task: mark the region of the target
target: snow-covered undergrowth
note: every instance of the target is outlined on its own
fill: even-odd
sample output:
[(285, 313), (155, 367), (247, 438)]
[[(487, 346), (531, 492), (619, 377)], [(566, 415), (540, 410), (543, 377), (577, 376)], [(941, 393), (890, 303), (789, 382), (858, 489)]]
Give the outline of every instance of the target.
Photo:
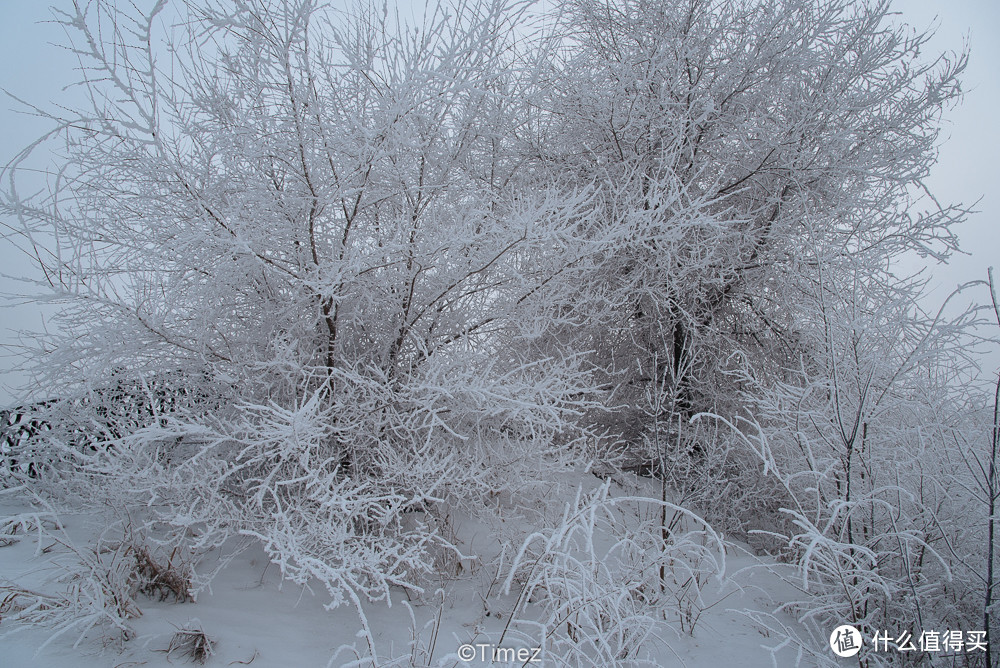
[(515, 581), (519, 582), (517, 602), (511, 614), (518, 616), (527, 612), (530, 601), (541, 606), (540, 622), (551, 650), (571, 664), (586, 660), (602, 666), (627, 661), (641, 655), (662, 620), (671, 620), (679, 630), (692, 632), (706, 602), (701, 591), (710, 576), (723, 577), (725, 545), (721, 538), (695, 515), (689, 517), (700, 529), (676, 535), (665, 534), (657, 513), (647, 512), (659, 505), (684, 513), (683, 509), (648, 498), (634, 497), (609, 498), (607, 485), (585, 499), (579, 496), (553, 528), (530, 534), (515, 557), (503, 589), (508, 592)]
[[(692, 513), (670, 506), (686, 516), (665, 546), (658, 521), (663, 503), (642, 493), (654, 491), (652, 481), (627, 475), (605, 482), (579, 470), (549, 492), (527, 500), (521, 513), (506, 512), (501, 504), (479, 517), (454, 512), (447, 521), (448, 550), (425, 550), (434, 568), (421, 579), (421, 589), (388, 584), (384, 593), (338, 608), (325, 571), (288, 570), (281, 553), (261, 537), (234, 536), (198, 551), (164, 550), (166, 533), (145, 534), (96, 512), (60, 512), (40, 504), (22, 489), (4, 493), (5, 547), (0, 549), (1, 631), (11, 666), (58, 660), (63, 665), (98, 665), (134, 661), (163, 666), (183, 655), (177, 648), (198, 649), (209, 666), (254, 659), (258, 665), (352, 665), (405, 666), (522, 665), (505, 659), (505, 651), (539, 649), (540, 665), (715, 665), (719, 658), (741, 656), (744, 665), (770, 665), (769, 643), (754, 623), (733, 611), (745, 607), (769, 613), (778, 603), (764, 594), (782, 590), (777, 577), (745, 567), (756, 561), (736, 544), (728, 544)], [(462, 645), (472, 645), (476, 656), (459, 654)], [(412, 511), (414, 527), (426, 511)]]

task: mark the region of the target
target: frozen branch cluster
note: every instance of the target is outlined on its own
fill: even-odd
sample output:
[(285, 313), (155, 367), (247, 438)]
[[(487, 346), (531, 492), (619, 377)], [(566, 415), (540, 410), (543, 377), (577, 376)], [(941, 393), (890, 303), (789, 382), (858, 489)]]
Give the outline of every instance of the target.
[[(806, 598), (787, 604), (819, 639), (832, 620), (843, 619), (873, 638), (875, 632), (897, 627), (900, 620), (912, 620), (915, 628), (983, 627), (983, 596), (989, 589), (989, 500), (997, 494), (987, 470), (991, 459), (990, 416), (983, 393), (956, 382), (966, 367), (968, 313), (951, 320), (924, 317), (916, 308), (912, 294), (898, 285), (894, 294), (857, 290), (847, 297), (827, 290), (817, 306), (816, 354), (780, 383), (765, 387), (743, 369), (741, 373), (755, 418), (738, 430), (747, 447), (780, 484), (784, 520), (762, 533), (785, 544), (798, 567), (797, 585)], [(899, 657), (875, 652), (868, 658), (872, 665), (889, 665)]]
[[(709, 605), (701, 591), (712, 577), (720, 581), (725, 572), (725, 542), (707, 524), (684, 508), (646, 498), (609, 497), (609, 483), (587, 497), (578, 493), (575, 503), (567, 507), (560, 522), (552, 528), (528, 536), (512, 563), (505, 585), (509, 592), (514, 582), (520, 582), (512, 619), (529, 628), (537, 627), (548, 658), (556, 665), (643, 665), (650, 662), (646, 652), (658, 637), (663, 621), (669, 621), (678, 629), (692, 634), (700, 612)], [(635, 521), (659, 504), (684, 517), (680, 526), (695, 524), (694, 529), (676, 533), (666, 545), (660, 537), (661, 525), (653, 519)], [(531, 619), (529, 602), (541, 609), (540, 619)]]

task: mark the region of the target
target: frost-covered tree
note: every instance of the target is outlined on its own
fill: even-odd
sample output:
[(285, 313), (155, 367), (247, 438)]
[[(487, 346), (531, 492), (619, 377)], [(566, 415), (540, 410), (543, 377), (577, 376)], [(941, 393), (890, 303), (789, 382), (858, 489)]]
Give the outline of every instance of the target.
[(544, 357), (526, 354), (522, 342), (548, 326), (537, 315), (560, 307), (564, 292), (549, 283), (570, 278), (588, 246), (572, 243), (586, 220), (586, 187), (573, 195), (527, 187), (506, 147), (520, 123), (519, 92), (526, 84), (512, 27), (524, 9), (492, 1), (435, 9), (415, 28), (369, 5), (340, 14), (308, 0), (246, 2), (154, 3), (145, 14), (97, 1), (58, 11), (79, 56), (91, 107), (59, 121), (63, 167), (39, 196), (20, 197), (15, 162), (3, 206), (19, 243), (33, 254), (55, 298), (64, 302), (59, 331), (38, 350), (41, 381), (93, 425), (104, 418), (95, 408), (121, 387), (154, 383), (167, 374), (178, 375), (212, 401), (185, 401), (126, 429), (111, 430), (83, 454), (67, 437), (47, 439), (120, 503), (156, 502), (164, 518), (182, 529), (200, 525), (208, 545), (236, 532), (259, 537), (292, 577), (320, 576), (337, 599), (345, 592), (383, 597), (389, 584), (415, 583), (434, 533), (433, 522), (404, 522), (404, 513), (469, 500), (532, 486), (572, 440), (567, 419), (586, 403), (587, 374), (571, 351)]
[[(761, 540), (779, 545), (799, 569), (794, 578), (805, 598), (785, 607), (819, 633), (837, 618), (857, 626), (868, 638), (905, 620), (917, 631), (948, 627), (980, 628), (985, 554), (986, 506), (975, 492), (977, 473), (961, 461), (981, 458), (989, 443), (981, 386), (976, 381), (968, 331), (977, 314), (973, 309), (955, 318), (925, 314), (920, 306), (920, 284), (869, 285), (866, 272), (851, 291), (837, 293), (820, 275), (815, 294), (815, 320), (799, 331), (810, 342), (813, 355), (785, 368), (781, 382), (775, 383), (745, 360), (737, 377), (753, 420), (731, 426), (756, 455), (766, 475), (779, 483), (780, 508), (769, 516), (749, 520)], [(874, 666), (900, 659), (865, 649), (862, 660)]]
[[(567, 2), (555, 29), (562, 47), (550, 61), (544, 96), (548, 120), (533, 157), (567, 189), (582, 181), (596, 185), (595, 209), (620, 229), (619, 242), (607, 253), (587, 290), (604, 298), (591, 320), (596, 326), (579, 330), (585, 348), (596, 347), (601, 366), (612, 371), (618, 390), (615, 404), (640, 404), (651, 381), (667, 378), (674, 392), (669, 410), (689, 416), (699, 410), (733, 411), (730, 388), (721, 375), (732, 353), (750, 355), (761, 368), (780, 366), (806, 352), (797, 335), (800, 320), (811, 317), (803, 296), (813, 289), (818, 265), (850, 256), (880, 281), (892, 260), (912, 251), (942, 257), (956, 247), (951, 225), (963, 216), (960, 208), (943, 208), (916, 215), (913, 197), (934, 158), (940, 112), (957, 98), (964, 56), (925, 60), (922, 53), (929, 36), (893, 23), (888, 2), (837, 0), (765, 0), (754, 2), (632, 0)], [(620, 430), (634, 440), (636, 428)]]

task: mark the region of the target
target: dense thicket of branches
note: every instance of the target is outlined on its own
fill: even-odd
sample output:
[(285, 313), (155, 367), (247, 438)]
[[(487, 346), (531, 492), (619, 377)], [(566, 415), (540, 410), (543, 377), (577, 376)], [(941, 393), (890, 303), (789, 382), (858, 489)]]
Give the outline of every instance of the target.
[(918, 287), (893, 275), (893, 261), (910, 252), (944, 258), (958, 246), (951, 229), (965, 211), (914, 200), (934, 159), (941, 111), (956, 100), (965, 56), (924, 58), (928, 36), (898, 25), (880, 0), (573, 0), (546, 14), (530, 4), (480, 0), (429, 9), (414, 26), (373, 5), (334, 10), (309, 0), (194, 1), (129, 11), (95, 0), (59, 10), (80, 60), (90, 107), (57, 119), (61, 166), (40, 194), (23, 197), (17, 183), (30, 150), (8, 166), (3, 205), (5, 237), (33, 256), (61, 312), (59, 330), (38, 346), (37, 377), (61, 398), (52, 422), (107, 424), (97, 409), (117, 387), (153, 387), (169, 374), (193, 386), (167, 408), (104, 430), (96, 446), (82, 451), (57, 427), (46, 436), (48, 480), (62, 480), (62, 490), (99, 487), (121, 507), (150, 504), (181, 540), (196, 525), (202, 548), (239, 533), (259, 538), (291, 579), (321, 578), (336, 601), (383, 598), (394, 584), (416, 589), (442, 539), (439, 522), (456, 506), (473, 513), (550, 485), (580, 453), (625, 463), (645, 459), (675, 497), (723, 527), (797, 560), (811, 597), (799, 607), (804, 621), (848, 620), (870, 632), (905, 618), (969, 628), (985, 593), (986, 501), (995, 498), (981, 403), (966, 379), (965, 316), (948, 323), (921, 314)]

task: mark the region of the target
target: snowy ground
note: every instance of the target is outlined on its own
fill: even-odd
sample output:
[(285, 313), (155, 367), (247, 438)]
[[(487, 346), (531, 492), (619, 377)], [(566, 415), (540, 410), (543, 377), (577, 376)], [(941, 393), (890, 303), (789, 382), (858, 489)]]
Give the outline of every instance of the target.
[[(199, 627), (215, 642), (206, 665), (303, 666), (347, 665), (358, 658), (352, 647), (365, 652), (368, 643), (358, 635), (361, 625), (357, 611), (349, 604), (330, 611), (323, 608), (328, 599), (322, 587), (303, 587), (282, 581), (279, 570), (256, 545), (239, 552), (193, 603), (176, 603), (140, 596), (137, 601), (143, 615), (132, 623), (137, 636), (120, 646), (95, 629), (81, 639), (78, 631), (70, 631), (45, 644), (53, 632), (46, 629), (20, 629), (0, 620), (2, 666), (168, 666), (189, 662), (180, 651), (167, 652), (177, 629)], [(366, 612), (382, 665), (422, 666), (551, 665), (543, 657), (537, 662), (491, 660), (491, 646), (508, 630), (501, 647), (519, 649), (539, 644), (529, 621), (508, 625), (507, 614), (515, 602), (515, 594), (502, 595), (502, 582), (489, 567), (470, 560), (457, 563), (456, 573), (440, 578), (436, 591), (429, 589), (422, 595), (395, 590), (392, 605), (370, 604)], [(660, 641), (648, 644), (649, 658), (661, 666), (742, 666), (747, 668), (795, 664), (795, 653), (786, 648), (774, 656), (765, 648), (779, 643), (739, 611), (748, 609), (769, 612), (795, 592), (772, 572), (786, 567), (752, 557), (739, 543), (727, 548), (725, 579), (707, 584), (704, 597), (706, 605), (691, 637), (666, 621), (658, 631)], [(0, 583), (45, 590), (60, 567), (52, 564), (72, 556), (49, 538), (18, 534), (18, 541), (0, 548)], [(486, 555), (497, 552), (496, 534), (471, 521), (456, 523), (456, 535), (465, 537), (464, 553)], [(84, 546), (102, 531), (97, 514), (61, 515), (66, 537)], [(25, 512), (30, 505), (8, 498), (0, 516)], [(219, 564), (220, 554), (209, 554), (201, 562), (198, 569), (209, 570)], [(577, 478), (578, 485), (596, 487), (600, 481), (586, 473)], [(474, 652), (472, 660), (462, 661), (459, 651)], [(612, 485), (612, 495), (625, 493), (618, 485)]]

